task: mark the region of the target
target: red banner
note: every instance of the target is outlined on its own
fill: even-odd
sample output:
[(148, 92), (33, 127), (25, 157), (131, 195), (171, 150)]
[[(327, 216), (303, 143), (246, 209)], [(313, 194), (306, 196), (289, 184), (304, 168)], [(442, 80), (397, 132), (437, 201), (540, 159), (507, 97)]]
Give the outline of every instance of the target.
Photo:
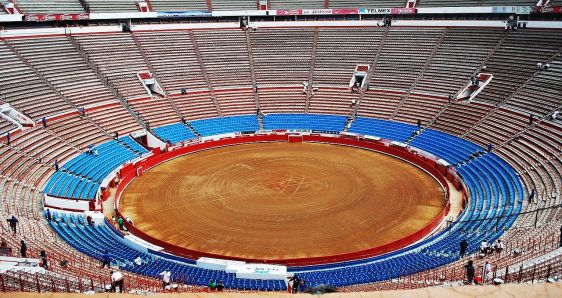
[(293, 9), (291, 10), (278, 10), (276, 11), (276, 15), (280, 16), (287, 15), (302, 15), (302, 10), (300, 9)]
[(551, 13), (558, 14), (562, 13), (562, 6), (552, 6), (548, 7), (542, 7), (541, 9), (541, 13)]
[(85, 13), (86, 14), (39, 14), (25, 15), (25, 21), (33, 21), (37, 22), (52, 21), (75, 20), (88, 20), (89, 18), (89, 14)]
[(416, 9), (414, 8), (391, 8), (391, 14), (414, 14), (416, 13)]
[(281, 10), (277, 10), (275, 14), (279, 16), (290, 15), (340, 15), (359, 14), (359, 8), (344, 8), (342, 9), (301, 9)]
[(357, 8), (347, 9), (343, 8), (345, 9), (332, 9), (332, 14), (335, 15), (340, 15), (357, 14), (359, 13), (359, 9)]

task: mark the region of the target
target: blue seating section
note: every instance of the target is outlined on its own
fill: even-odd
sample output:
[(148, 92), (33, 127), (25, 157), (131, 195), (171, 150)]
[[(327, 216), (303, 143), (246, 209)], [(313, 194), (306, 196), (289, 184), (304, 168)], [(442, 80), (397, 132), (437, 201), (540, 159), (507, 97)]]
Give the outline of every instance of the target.
[[(411, 145), (436, 155), (454, 165), (468, 188), (470, 201), (456, 222), (443, 231), (411, 246), (381, 256), (338, 263), (288, 268), (306, 280), (309, 286), (324, 284), (342, 286), (386, 280), (441, 266), (457, 260), (460, 240), (466, 239), (469, 243), (468, 252), (477, 251), (482, 240), (494, 241), (514, 223), (522, 205), (524, 189), (514, 169), (493, 153), (487, 153), (475, 159), (468, 159), (469, 155), (477, 151), (484, 151), (481, 147), (462, 139), (433, 130), (427, 130), (412, 140)], [(165, 268), (170, 268), (174, 273), (190, 276), (195, 284), (204, 285), (211, 279), (222, 279), (228, 287), (241, 289), (264, 290), (285, 290), (285, 283), (275, 282), (242, 280), (224, 272), (205, 270), (193, 267), (194, 261), (171, 256), (160, 252), (142, 251), (129, 245), (108, 225), (93, 228), (84, 226), (81, 218), (63, 217), (52, 224), (62, 237), (84, 253), (98, 258), (106, 247), (122, 262), (124, 269), (154, 277)], [(342, 116), (285, 114), (274, 114), (263, 117), (265, 129), (298, 129), (328, 131), (342, 131), (346, 119)], [(403, 142), (409, 138), (416, 127), (412, 125), (375, 119), (359, 118), (352, 124), (351, 132), (372, 135)], [(46, 189), (57, 192), (69, 193), (66, 185), (74, 182), (76, 174), (103, 177), (97, 174), (101, 164), (89, 162), (94, 158), (80, 155), (64, 166), (73, 171), (56, 173), (48, 184)], [(217, 134), (256, 127), (255, 116), (217, 118), (194, 122), (194, 127), (204, 135)], [(131, 260), (138, 254), (150, 260), (149, 264), (138, 267), (132, 265)], [(89, 194), (89, 188), (85, 185), (83, 190), (75, 195)], [(58, 182), (67, 183), (60, 185), (52, 181)], [(105, 153), (106, 148), (99, 146)]]
[[(140, 247), (134, 247), (126, 242), (121, 234), (108, 224), (96, 226), (88, 226), (84, 221), (83, 215), (61, 214), (54, 212), (52, 216), (51, 225), (62, 238), (78, 250), (100, 260), (106, 249), (112, 259), (112, 266), (116, 265), (125, 270), (157, 278), (162, 271), (169, 269), (173, 274), (173, 278), (183, 278), (182, 282), (202, 286), (206, 286), (210, 279), (222, 280), (227, 288), (249, 290), (282, 291), (286, 290), (285, 280), (260, 280), (238, 279), (234, 274), (221, 271), (202, 269), (195, 266), (193, 262), (186, 262), (179, 258), (162, 253), (156, 253)], [(135, 265), (133, 261), (138, 255), (147, 263), (139, 266)]]
[(249, 131), (259, 131), (259, 125), (258, 120), (256, 115), (246, 115), (244, 116), (232, 116), (228, 117), (212, 118), (203, 120), (191, 121), (190, 123), (195, 130), (203, 137), (222, 134), (229, 133)]
[[(312, 285), (316, 285), (325, 283), (337, 286), (342, 286), (386, 280), (441, 266), (457, 260), (460, 240), (466, 239), (469, 243), (468, 252), (477, 251), (482, 240), (494, 241), (515, 222), (517, 215), (521, 210), (523, 195), (523, 187), (514, 170), (506, 163), (494, 154), (487, 154), (457, 169), (459, 174), (467, 186), (470, 192), (470, 203), (456, 222), (444, 231), (417, 244), (389, 254), (377, 257), (335, 264), (290, 268), (293, 272), (297, 273)], [(429, 142), (439, 144), (443, 143), (441, 134), (429, 134), (425, 136)], [(463, 151), (465, 147), (458, 146), (450, 148), (452, 158)]]
[(135, 158), (141, 154), (127, 148), (115, 140), (112, 140), (93, 148), (97, 155), (90, 153), (82, 153), (65, 164), (52, 176), (43, 191), (49, 195), (55, 196), (90, 200), (95, 199), (95, 195), (100, 184), (112, 171), (127, 161)]
[(125, 136), (118, 139), (122, 142), (136, 153), (139, 154), (143, 154), (148, 152), (148, 150), (135, 141), (129, 136)]
[(346, 117), (344, 116), (325, 115), (315, 114), (270, 114), (263, 117), (264, 129), (269, 130), (299, 129), (304, 130), (329, 131), (338, 132), (343, 131), (346, 121)]
[(405, 142), (413, 133), (418, 128), (414, 125), (391, 121), (369, 118), (358, 117), (352, 124), (349, 130), (349, 132), (365, 135), (369, 135), (400, 142)]
[(173, 124), (152, 129), (156, 136), (165, 142), (169, 141), (171, 144), (175, 144), (184, 141), (197, 138), (196, 136), (191, 130), (181, 123)]
[(457, 164), (462, 161), (468, 159), (469, 155), (478, 151), (484, 151), (484, 148), (481, 147), (463, 139), (435, 130), (428, 129), (415, 138), (413, 140), (410, 144), (415, 147), (421, 149), (446, 160), (452, 164)]
[(99, 187), (99, 183), (94, 182), (88, 179), (67, 172), (57, 171), (48, 182), (45, 188), (45, 192), (49, 195), (63, 197), (67, 197), (79, 199), (94, 199), (97, 191)]

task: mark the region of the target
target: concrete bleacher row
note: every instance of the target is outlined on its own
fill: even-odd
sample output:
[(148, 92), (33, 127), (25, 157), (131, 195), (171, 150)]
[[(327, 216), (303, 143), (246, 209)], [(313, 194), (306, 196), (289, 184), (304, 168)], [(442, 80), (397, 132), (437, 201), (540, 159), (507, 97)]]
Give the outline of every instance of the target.
[[(9, 98), (9, 102), (21, 112), (32, 118), (37, 119), (54, 112), (64, 112), (73, 108), (69, 105), (52, 90), (35, 74), (33, 70), (16, 56), (11, 51), (4, 42), (0, 42), (0, 62), (2, 66), (0, 69), (0, 81), (4, 87), (2, 93), (5, 98)], [(26, 92), (22, 91), (29, 90)]]
[[(34, 118), (66, 111), (75, 107), (107, 103), (114, 99), (113, 89), (126, 99), (148, 97), (135, 73), (152, 69), (167, 93), (175, 96), (184, 88), (189, 94), (177, 97), (179, 111), (187, 120), (210, 116), (201, 111), (192, 116), (185, 106), (183, 99), (206, 104), (210, 101), (217, 102), (217, 113), (227, 115), (250, 113), (256, 108), (251, 90), (254, 83), (250, 73), (254, 74), (264, 112), (270, 107), (279, 112), (290, 112), (292, 106), (315, 112), (339, 111), (353, 95), (338, 91), (338, 97), (334, 88), (325, 94), (323, 87), (346, 89), (357, 64), (374, 65), (370, 86), (372, 90), (366, 93), (358, 114), (387, 118), (413, 123), (419, 120), (429, 121), (446, 102), (435, 105), (417, 93), (444, 97), (457, 92), (484, 63), (495, 78), (475, 99), (486, 104), (502, 104), (508, 107), (541, 116), (555, 108), (558, 102), (556, 95), (561, 86), (557, 82), (560, 76), (560, 53), (556, 54), (562, 44), (562, 40), (548, 30), (529, 30), (510, 32), (495, 29), (483, 30), (464, 28), (437, 28), (421, 32), (416, 29), (390, 28), (387, 35), (384, 28), (358, 29), (320, 29), (316, 31), (309, 29), (266, 29), (245, 33), (237, 30), (208, 30), (128, 33), (8, 40), (0, 46), (3, 62), (12, 66), (1, 70), (9, 87), (6, 91), (8, 101), (21, 111)], [(34, 96), (48, 96), (56, 106), (48, 112), (46, 107), (38, 107), (45, 101), (21, 99), (22, 88), (32, 89)], [(302, 92), (302, 82), (310, 80), (312, 85), (320, 88), (310, 99), (310, 105)], [(279, 111), (284, 103), (270, 101), (271, 96), (281, 96), (295, 100), (285, 110)], [(446, 110), (439, 120), (446, 121), (453, 114), (458, 115), (463, 107), (456, 105)], [(536, 62), (552, 59), (549, 71), (536, 71)], [(414, 101), (434, 110), (428, 112), (408, 110), (408, 106), (419, 106)], [(402, 95), (380, 94), (379, 90), (394, 90)], [(57, 72), (49, 68), (53, 60), (60, 64)], [(539, 104), (527, 105), (530, 96)], [(253, 61), (249, 61), (249, 51), (253, 52)], [(511, 63), (516, 54), (518, 64)], [(409, 57), (415, 48), (415, 58)], [(467, 128), (477, 122), (468, 122)], [(341, 103), (334, 105), (336, 97)]]
[(138, 10), (137, 3), (140, 1), (136, 0), (87, 0), (86, 2), (90, 12), (137, 12)]
[[(91, 12), (117, 12), (138, 11), (137, 0), (84, 0), (85, 7), (77, 0), (15, 0), (15, 2), (24, 13), (85, 13), (87, 9)], [(210, 1), (200, 0), (150, 0), (152, 8), (156, 11), (209, 10), (208, 1), (213, 10), (257, 10), (257, 0), (214, 0)], [(326, 8), (350, 8), (354, 7), (379, 8), (404, 7), (406, 0), (386, 0), (382, 1), (376, 0), (361, 1), (351, 0), (316, 0), (303, 2), (296, 0), (269, 0), (269, 9)], [(530, 0), (516, 0), (512, 1), (502, 0), (422, 0), (418, 2), (418, 7), (440, 7), (463, 6), (477, 6), (536, 5), (536, 1)]]
[(85, 13), (84, 9), (78, 0), (16, 0), (15, 3), (18, 7), (24, 13), (44, 14), (55, 13)]
[(17, 128), (17, 126), (11, 122), (2, 117), (0, 117), (0, 134), (2, 134), (2, 135), (8, 132)]
[(17, 39), (6, 41), (6, 44), (13, 47), (20, 57), (36, 74), (40, 74), (58, 93), (70, 100), (73, 105), (82, 106), (101, 102), (111, 99), (112, 95), (103, 85), (93, 71), (85, 62), (83, 58), (78, 52), (69, 40), (65, 37), (56, 37), (52, 38), (28, 39)]
[(130, 34), (109, 34), (107, 35), (86, 35), (75, 37), (82, 49), (105, 76), (106, 78), (110, 80), (123, 97), (128, 98), (148, 95), (137, 76), (137, 72), (143, 72), (148, 71), (146, 64), (139, 50)]

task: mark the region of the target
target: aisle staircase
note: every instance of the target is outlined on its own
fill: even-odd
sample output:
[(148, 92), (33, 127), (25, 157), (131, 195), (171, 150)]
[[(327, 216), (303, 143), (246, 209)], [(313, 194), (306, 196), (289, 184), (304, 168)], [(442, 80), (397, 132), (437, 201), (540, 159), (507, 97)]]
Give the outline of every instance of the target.
[(305, 113), (308, 113), (309, 111), (311, 100), (313, 96), (314, 91), (313, 93), (314, 84), (313, 79), (316, 60), (316, 56), (318, 45), (319, 30), (317, 26), (314, 30), (313, 49), (312, 47), (311, 56), (309, 73), (308, 82), (308, 86), (306, 92)]
[(189, 35), (195, 52), (197, 57), (198, 63), (200, 65), (202, 73), (203, 76), (210, 92), (211, 97), (216, 109), (218, 115), (223, 116), (222, 112), (218, 103), (216, 99), (216, 95), (209, 78), (202, 55), (199, 49), (197, 40), (192, 30), (189, 30)]
[(404, 105), (407, 100), (417, 85), (419, 81), (425, 74), (427, 70), (432, 63), (436, 53), (443, 41), (448, 31), (448, 28), (445, 28), (436, 44), (426, 61), (423, 67), (405, 94), (401, 97), (398, 105), (391, 115), (390, 120), (394, 119)]

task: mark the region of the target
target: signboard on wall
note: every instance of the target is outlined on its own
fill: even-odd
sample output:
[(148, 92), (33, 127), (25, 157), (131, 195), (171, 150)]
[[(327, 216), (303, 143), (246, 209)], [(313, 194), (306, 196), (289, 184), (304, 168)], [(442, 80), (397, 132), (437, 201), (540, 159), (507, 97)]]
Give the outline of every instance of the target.
[(183, 11), (179, 12), (159, 12), (157, 13), (157, 17), (162, 18), (171, 18), (192, 17), (211, 17), (212, 13), (208, 11)]
[(360, 8), (359, 10), (359, 14), (413, 14), (417, 13), (415, 8), (410, 8), (402, 7), (400, 8)]
[(549, 7), (544, 7), (540, 8), (540, 12), (543, 13), (548, 13), (561, 14), (562, 12), (562, 6), (551, 6)]
[(34, 21), (39, 22), (50, 21), (54, 21), (77, 20), (88, 20), (89, 18), (89, 14), (85, 13), (86, 14), (35, 14), (25, 15), (24, 20), (27, 21)]
[(347, 9), (343, 9), (298, 9), (280, 10), (276, 10), (276, 15), (280, 16), (293, 15), (343, 15), (358, 14), (360, 9), (354, 8)]
[(525, 14), (529, 14), (533, 11), (533, 7), (531, 6), (495, 6), (493, 7), (492, 8), (492, 13), (508, 13)]
[(298, 9), (276, 10), (276, 16), (301, 15), (344, 15), (367, 14), (416, 14), (416, 8), (410, 8), (400, 7), (398, 8), (354, 8), (332, 9)]

